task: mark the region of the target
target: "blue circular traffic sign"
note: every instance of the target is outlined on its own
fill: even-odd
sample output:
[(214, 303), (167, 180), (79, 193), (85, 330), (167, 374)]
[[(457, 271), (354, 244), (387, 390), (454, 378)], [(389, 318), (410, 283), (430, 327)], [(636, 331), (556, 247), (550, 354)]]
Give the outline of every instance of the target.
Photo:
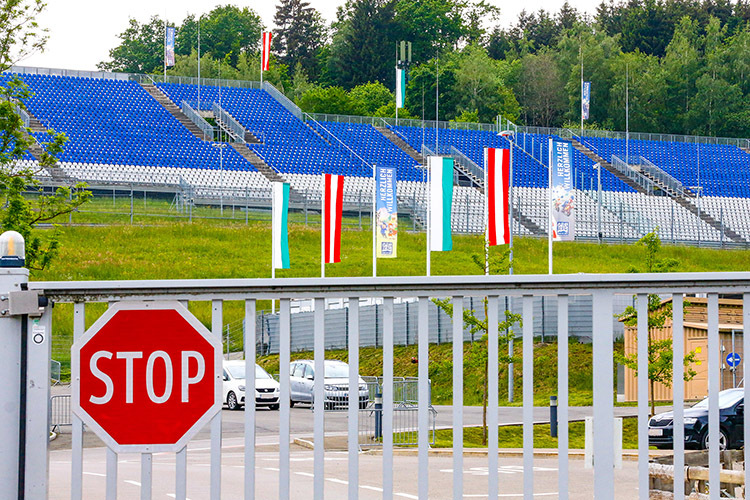
[(739, 354), (732, 352), (731, 352), (727, 355), (726, 360), (726, 362), (728, 366), (733, 368), (738, 366), (741, 362), (741, 358)]

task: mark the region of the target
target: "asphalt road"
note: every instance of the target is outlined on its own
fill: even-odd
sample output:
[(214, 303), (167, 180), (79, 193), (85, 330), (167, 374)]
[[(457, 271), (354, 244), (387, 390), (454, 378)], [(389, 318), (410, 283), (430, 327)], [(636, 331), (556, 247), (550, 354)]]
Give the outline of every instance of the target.
[[(210, 451), (206, 440), (193, 440), (188, 451), (187, 495), (190, 500), (209, 499)], [(241, 498), (244, 485), (244, 457), (241, 437), (224, 440), (222, 458), (222, 498)], [(84, 453), (83, 498), (103, 498), (106, 477), (105, 448), (93, 448)], [(294, 448), (291, 455), (291, 482), (292, 498), (304, 499), (311, 498), (313, 482), (313, 451)], [(256, 452), (256, 498), (269, 499), (278, 497), (278, 452), (265, 450)], [(359, 454), (359, 497), (365, 500), (382, 498), (382, 455)], [(347, 497), (347, 454), (338, 452), (327, 452), (325, 456), (325, 498), (338, 499)], [(52, 451), (50, 458), (50, 499), (70, 499), (71, 450)], [(138, 498), (140, 494), (141, 476), (141, 463), (138, 455), (123, 454), (118, 457), (117, 489), (119, 498)], [(417, 456), (394, 456), (394, 498), (417, 499)], [(452, 499), (452, 458), (448, 456), (429, 456), (430, 499)], [(464, 498), (487, 498), (487, 481), (488, 473), (486, 457), (468, 456), (464, 457)], [(153, 456), (153, 500), (174, 498), (174, 454), (160, 453)], [(534, 496), (538, 498), (557, 498), (559, 494), (557, 459), (537, 458), (534, 462)], [(523, 475), (521, 458), (500, 458), (498, 472), (500, 478), (501, 498), (522, 498)], [(593, 499), (593, 471), (584, 467), (582, 460), (569, 460), (570, 499)], [(614, 499), (637, 499), (637, 463), (625, 461), (623, 469), (615, 471)], [(261, 443), (269, 439), (259, 438)]]

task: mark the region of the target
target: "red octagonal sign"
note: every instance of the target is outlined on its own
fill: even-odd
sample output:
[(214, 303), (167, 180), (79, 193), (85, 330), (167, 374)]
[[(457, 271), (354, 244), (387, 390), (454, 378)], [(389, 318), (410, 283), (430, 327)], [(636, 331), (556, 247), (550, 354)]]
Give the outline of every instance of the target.
[(221, 372), (222, 350), (220, 340), (209, 332), (185, 307), (176, 302), (120, 302), (113, 305), (72, 347), (73, 410), (109, 447), (118, 452), (150, 452), (179, 451), (221, 408)]

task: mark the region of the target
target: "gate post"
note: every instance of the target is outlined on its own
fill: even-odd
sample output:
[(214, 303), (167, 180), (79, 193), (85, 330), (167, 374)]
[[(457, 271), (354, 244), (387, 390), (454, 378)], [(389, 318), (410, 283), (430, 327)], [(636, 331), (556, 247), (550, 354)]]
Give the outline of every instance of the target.
[(28, 270), (24, 268), (0, 268), (0, 349), (0, 400), (2, 404), (0, 408), (0, 498), (17, 498), (19, 494), (20, 455), (19, 451), (20, 439), (21, 397), (19, 389), (21, 382), (21, 351), (22, 343), (21, 329), (22, 317), (9, 315), (8, 293), (21, 290), (21, 285), (28, 283)]
[(48, 419), (49, 397), (50, 346), (49, 331), (51, 314), (47, 313), (40, 322), (42, 299), (37, 291), (28, 291), (29, 270), (25, 268), (25, 244), (22, 236), (14, 231), (7, 231), (0, 236), (0, 378), (0, 454), (0, 498), (35, 499), (46, 499), (48, 494), (48, 458), (49, 428)]

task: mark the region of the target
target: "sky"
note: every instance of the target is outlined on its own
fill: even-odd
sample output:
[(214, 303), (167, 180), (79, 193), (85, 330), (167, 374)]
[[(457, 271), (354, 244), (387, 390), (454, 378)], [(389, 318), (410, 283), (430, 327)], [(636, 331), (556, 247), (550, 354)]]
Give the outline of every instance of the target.
[[(40, 25), (48, 30), (49, 39), (44, 52), (31, 55), (18, 64), (26, 66), (83, 70), (96, 70), (96, 64), (107, 59), (109, 50), (118, 45), (117, 35), (126, 29), (130, 17), (134, 18), (144, 23), (153, 15), (158, 15), (178, 24), (190, 13), (198, 15), (209, 11), (218, 5), (231, 4), (252, 9), (259, 13), (266, 27), (272, 27), (276, 0), (127, 0), (123, 1), (97, 0), (51, 0), (39, 20)], [(526, 0), (522, 2), (503, 0), (488, 0), (501, 9), (501, 24), (507, 26), (514, 23), (521, 10), (534, 11), (542, 8), (556, 12), (565, 0)], [(312, 6), (317, 9), (328, 22), (335, 20), (337, 8), (346, 0), (309, 0)], [(593, 13), (600, 0), (570, 0), (571, 5), (581, 11)]]

